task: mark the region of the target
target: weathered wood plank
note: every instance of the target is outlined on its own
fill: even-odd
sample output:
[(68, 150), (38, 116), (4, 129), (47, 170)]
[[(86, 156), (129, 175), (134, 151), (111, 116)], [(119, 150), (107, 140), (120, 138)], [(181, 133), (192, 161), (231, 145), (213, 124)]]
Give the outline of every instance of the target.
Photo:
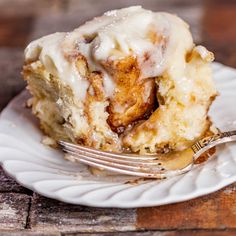
[(82, 236), (80, 235), (87, 236), (103, 236), (101, 235), (108, 236), (196, 236), (209, 236), (213, 235), (218, 236), (233, 236), (236, 234), (235, 230), (214, 231), (198, 230), (189, 231), (185, 230), (177, 231), (179, 230), (173, 231), (148, 231), (134, 232), (136, 231), (130, 232), (132, 231), (126, 232), (116, 232), (88, 233), (69, 233), (51, 232), (37, 232), (29, 230), (23, 230), (19, 231), (1, 231), (1, 236), (61, 236)]
[(38, 195), (34, 195), (32, 202), (30, 216), (30, 226), (32, 230), (47, 230), (51, 231), (54, 230), (58, 230), (64, 232), (101, 232), (128, 231), (135, 230), (136, 214), (136, 209), (115, 209), (95, 208), (73, 205), (68, 204), (42, 197)]
[(15, 192), (31, 194), (31, 191), (21, 186), (13, 179), (5, 174), (1, 166), (0, 167), (0, 192)]
[(25, 230), (15, 231), (17, 230), (5, 231), (6, 230), (2, 231), (1, 229), (0, 234), (2, 236), (59, 236), (62, 234), (59, 232), (38, 232), (29, 230)]
[(35, 39), (44, 35), (58, 31), (69, 31), (80, 26), (82, 24), (87, 20), (89, 20), (96, 16), (100, 15), (109, 10), (141, 4), (145, 8), (155, 11), (166, 11), (177, 14), (185, 19), (189, 23), (194, 36), (195, 41), (199, 42), (201, 39), (201, 24), (200, 24), (203, 12), (203, 7), (200, 0), (196, 0), (186, 3), (186, 0), (178, 0), (164, 1), (160, 0), (130, 1), (113, 1), (101, 0), (97, 1), (91, 0), (83, 1), (69, 0), (66, 4), (65, 11), (55, 14), (48, 14), (46, 18), (44, 15), (34, 18), (34, 23), (33, 28), (29, 37)]
[(203, 20), (203, 26), (208, 40), (213, 41), (218, 44), (225, 44), (226, 42), (234, 44), (236, 39), (236, 26), (233, 20), (236, 14), (236, 3), (234, 0), (234, 4), (227, 4), (228, 1), (224, 1), (220, 4), (215, 4), (215, 0), (207, 0), (206, 3), (206, 9)]
[(8, 16), (0, 15), (0, 46), (13, 46), (24, 47), (26, 44), (26, 42), (31, 31), (33, 27), (33, 23), (34, 19), (32, 16), (16, 16), (18, 15)]
[(28, 215), (28, 211), (30, 199), (30, 197), (24, 194), (14, 193), (0, 193), (0, 228), (1, 230), (6, 229), (24, 229), (26, 225), (26, 220)]
[(88, 236), (102, 236), (100, 235), (109, 236), (124, 236), (122, 235), (129, 236), (213, 236), (211, 235), (218, 236), (234, 236), (236, 232), (236, 231), (197, 231), (193, 230), (189, 231), (181, 231), (175, 230), (177, 231), (157, 231), (137, 232), (127, 232), (111, 233), (107, 233), (83, 234), (77, 233), (79, 234), (61, 234), (64, 236), (81, 236), (79, 235)]
[(38, 1), (26, 0), (1, 0), (0, 3), (0, 10), (2, 14), (11, 16), (18, 15), (24, 15), (22, 16), (29, 15), (47, 14), (50, 13), (55, 12), (55, 13), (63, 9), (64, 6), (66, 1), (64, 0), (42, 0)]
[(222, 190), (212, 194), (189, 201), (184, 202), (180, 203), (157, 207), (146, 208), (142, 208), (138, 209), (137, 214), (137, 228), (142, 229), (160, 229), (164, 230), (171, 229), (219, 229), (232, 228), (236, 229), (236, 183)]
[[(67, 1), (61, 0), (44, 0), (36, 1), (32, 2), (32, 0), (26, 0), (22, 1), (16, 0), (1, 0), (0, 3), (0, 46), (21, 47), (25, 47), (29, 40), (31, 33), (34, 28), (35, 20), (42, 15), (44, 19), (52, 15), (56, 15), (61, 12), (63, 12)], [(48, 28), (47, 24), (47, 26), (43, 28)]]
[(234, 236), (236, 235), (236, 231), (234, 230), (230, 230), (222, 231), (218, 230), (216, 231), (196, 230), (190, 230), (192, 231), (184, 230), (178, 230), (174, 231), (161, 231), (133, 232), (129, 232), (109, 233), (98, 233), (86, 234), (82, 233), (72, 234), (62, 234), (62, 236), (81, 236), (79, 235), (88, 236), (102, 236), (100, 235), (109, 236), (213, 236), (211, 235), (218, 236)]
[(0, 90), (0, 111), (7, 103), (25, 87), (25, 83), (21, 77), (21, 73), (23, 62), (23, 50), (21, 49), (13, 48), (15, 49), (4, 48), (0, 48), (0, 85), (1, 83)]
[(214, 52), (217, 61), (219, 61), (230, 66), (236, 67), (236, 47), (235, 43), (236, 39), (236, 25), (233, 19), (236, 14), (236, 5), (234, 0), (223, 1), (217, 0), (207, 0), (205, 6), (205, 13), (202, 20), (202, 30), (203, 28), (202, 36), (203, 44), (207, 46), (208, 49)]

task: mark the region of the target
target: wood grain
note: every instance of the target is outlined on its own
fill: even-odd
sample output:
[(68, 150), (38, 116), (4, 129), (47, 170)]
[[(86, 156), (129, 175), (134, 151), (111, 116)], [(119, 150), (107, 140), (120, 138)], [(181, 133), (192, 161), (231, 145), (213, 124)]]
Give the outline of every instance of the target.
[(51, 232), (45, 231), (47, 232), (43, 231), (39, 232), (28, 230), (18, 230), (20, 231), (15, 230), (5, 231), (7, 230), (2, 230), (0, 234), (2, 236), (61, 236), (61, 233), (59, 232)]
[(179, 230), (177, 231), (169, 231), (165, 232), (161, 231), (151, 231), (133, 232), (129, 232), (109, 233), (105, 233), (101, 234), (97, 233), (87, 234), (82, 233), (72, 234), (63, 234), (63, 236), (82, 236), (80, 235), (87, 236), (102, 236), (100, 235), (109, 236), (213, 236), (211, 235), (218, 236), (235, 236), (236, 232), (235, 230), (217, 231), (196, 230), (190, 230), (192, 231), (186, 230)]
[(232, 67), (236, 67), (236, 43), (235, 45), (236, 37), (236, 25), (234, 19), (236, 15), (236, 1), (234, 0), (223, 1), (215, 0), (207, 0), (206, 3), (205, 12), (202, 19), (202, 38), (203, 44), (207, 46), (208, 49), (214, 52), (216, 60)]
[(189, 201), (184, 202), (180, 203), (157, 207), (146, 208), (142, 208), (138, 209), (137, 214), (137, 228), (142, 229), (160, 229), (164, 230), (171, 229), (215, 229), (236, 228), (236, 184), (232, 184), (234, 185), (229, 186), (224, 189), (212, 194)]
[(1, 111), (3, 107), (5, 107), (7, 103), (25, 87), (25, 83), (21, 77), (21, 73), (23, 62), (23, 50), (18, 48), (8, 49), (10, 48), (1, 48), (0, 46), (0, 85), (1, 83), (0, 90), (0, 109)]
[(100, 15), (106, 11), (119, 8), (126, 7), (133, 5), (141, 5), (145, 8), (150, 9), (154, 11), (166, 11), (177, 14), (184, 19), (189, 23), (194, 36), (195, 41), (199, 42), (201, 39), (201, 26), (200, 22), (203, 12), (202, 1), (196, 0), (186, 2), (186, 0), (171, 0), (167, 1), (157, 0), (144, 0), (114, 1), (101, 0), (97, 1), (91, 0), (81, 1), (73, 0), (69, 0), (65, 1), (64, 8), (66, 10), (58, 12), (52, 11), (46, 16), (43, 14), (36, 15), (38, 16), (34, 18), (34, 25), (30, 33), (29, 38), (35, 39), (44, 35), (58, 31), (70, 31), (82, 24), (86, 21), (91, 19), (96, 16)]
[(0, 193), (0, 229), (24, 229), (26, 225), (26, 222), (27, 218), (30, 199), (30, 197), (24, 194), (14, 193)]
[(63, 11), (66, 0), (42, 0), (38, 1), (32, 0), (1, 0), (0, 3), (0, 7), (1, 15), (16, 16), (25, 16), (34, 15), (36, 16), (42, 14), (46, 14), (50, 13)]
[(51, 230), (66, 232), (101, 232), (128, 231), (135, 230), (136, 214), (136, 210), (134, 209), (93, 208), (63, 203), (58, 201), (45, 198), (36, 194), (35, 194), (32, 201), (30, 216), (30, 223), (31, 229), (36, 230), (46, 230), (53, 231)]
[(10, 177), (5, 174), (1, 166), (0, 168), (0, 192), (16, 192), (29, 194), (33, 193), (31, 191), (21, 186), (14, 180)]

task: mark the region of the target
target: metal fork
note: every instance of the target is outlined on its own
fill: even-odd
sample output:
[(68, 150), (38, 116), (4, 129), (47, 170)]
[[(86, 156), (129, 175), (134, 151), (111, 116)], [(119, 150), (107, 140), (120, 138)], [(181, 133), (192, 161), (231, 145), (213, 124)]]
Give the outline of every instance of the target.
[(92, 148), (79, 145), (63, 141), (57, 142), (63, 151), (73, 156), (75, 160), (93, 167), (118, 173), (148, 178), (165, 178), (182, 174), (187, 172), (192, 169), (194, 163), (204, 152), (217, 145), (229, 142), (236, 141), (236, 130), (216, 134), (202, 139), (198, 141), (189, 148), (181, 152), (167, 154), (153, 155), (143, 155), (124, 153), (116, 153), (103, 151)]

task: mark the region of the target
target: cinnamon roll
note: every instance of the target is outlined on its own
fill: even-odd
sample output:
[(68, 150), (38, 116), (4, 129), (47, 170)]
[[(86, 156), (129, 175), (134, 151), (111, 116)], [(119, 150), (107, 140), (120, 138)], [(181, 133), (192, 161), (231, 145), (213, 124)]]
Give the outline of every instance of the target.
[(195, 45), (187, 24), (177, 16), (162, 12), (153, 12), (138, 6), (110, 11), (88, 22), (71, 32), (65, 33), (55, 33), (31, 42), (25, 50), (25, 64), (23, 68), (23, 75), (28, 84), (28, 88), (32, 95), (32, 111), (39, 118), (41, 127), (46, 134), (55, 140), (68, 140), (72, 142), (108, 151), (121, 152), (125, 150), (140, 153), (153, 153), (183, 150), (205, 134), (209, 128), (208, 110), (217, 93), (212, 78), (211, 63), (215, 56), (204, 47)]

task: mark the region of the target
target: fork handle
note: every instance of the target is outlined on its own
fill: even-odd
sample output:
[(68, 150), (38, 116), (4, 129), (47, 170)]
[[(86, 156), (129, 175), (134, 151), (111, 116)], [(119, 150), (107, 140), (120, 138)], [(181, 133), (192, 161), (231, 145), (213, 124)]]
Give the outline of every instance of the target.
[(204, 138), (198, 141), (194, 144), (191, 147), (194, 153), (193, 157), (195, 161), (202, 153), (203, 153), (209, 149), (220, 144), (226, 143), (229, 142), (236, 141), (236, 130), (232, 130), (234, 131), (229, 131), (220, 133), (207, 137)]

